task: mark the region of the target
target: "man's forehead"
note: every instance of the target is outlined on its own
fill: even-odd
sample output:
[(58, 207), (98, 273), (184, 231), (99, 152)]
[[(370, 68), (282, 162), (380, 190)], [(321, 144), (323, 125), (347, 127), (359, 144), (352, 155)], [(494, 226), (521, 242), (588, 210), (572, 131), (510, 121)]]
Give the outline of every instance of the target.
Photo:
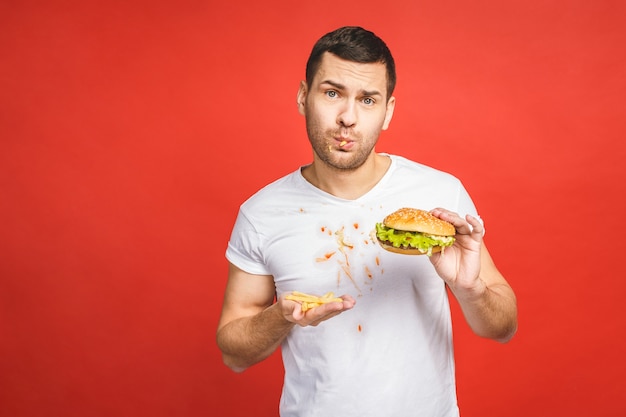
[(335, 84), (348, 85), (352, 85), (356, 84), (364, 86), (367, 90), (376, 89), (385, 94), (387, 78), (386, 67), (383, 63), (378, 62), (374, 63), (360, 63), (343, 59), (327, 51), (322, 57), (319, 67), (314, 79), (315, 83), (319, 84), (330, 81)]

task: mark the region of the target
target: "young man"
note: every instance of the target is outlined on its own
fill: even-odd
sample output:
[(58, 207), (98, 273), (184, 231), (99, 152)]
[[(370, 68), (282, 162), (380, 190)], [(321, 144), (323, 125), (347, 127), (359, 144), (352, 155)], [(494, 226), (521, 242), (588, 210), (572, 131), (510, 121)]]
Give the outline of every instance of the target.
[[(398, 156), (376, 153), (375, 146), (382, 130), (388, 129), (394, 109), (395, 66), (386, 44), (374, 34), (359, 27), (343, 27), (322, 37), (313, 48), (297, 97), (299, 112), (305, 116), (307, 132), (313, 151), (313, 162), (262, 189), (242, 205), (226, 253), (231, 266), (216, 338), (226, 365), (239, 372), (268, 357), (280, 345), (286, 374), (279, 412), (282, 417), (335, 415), (388, 417), (427, 416), (458, 416), (447, 285), (460, 304), (469, 326), (480, 336), (506, 342), (514, 335), (517, 324), (516, 296), (494, 264), (482, 240), (484, 230), (469, 195), (455, 177)], [(456, 226), (456, 242), (442, 254), (409, 256), (383, 251), (371, 233), (375, 224), (400, 207), (424, 208)], [(320, 295), (329, 292), (340, 294), (342, 301), (328, 303), (304, 312), (300, 303), (285, 298), (293, 291)]]

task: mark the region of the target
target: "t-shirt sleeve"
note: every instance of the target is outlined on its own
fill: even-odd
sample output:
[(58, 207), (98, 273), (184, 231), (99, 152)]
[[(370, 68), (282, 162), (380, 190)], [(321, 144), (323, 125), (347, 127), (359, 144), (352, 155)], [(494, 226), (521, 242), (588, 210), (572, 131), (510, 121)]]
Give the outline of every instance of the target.
[(226, 251), (226, 257), (232, 264), (245, 271), (252, 274), (263, 275), (269, 275), (261, 250), (263, 240), (262, 235), (258, 232), (244, 213), (240, 210), (236, 219)]

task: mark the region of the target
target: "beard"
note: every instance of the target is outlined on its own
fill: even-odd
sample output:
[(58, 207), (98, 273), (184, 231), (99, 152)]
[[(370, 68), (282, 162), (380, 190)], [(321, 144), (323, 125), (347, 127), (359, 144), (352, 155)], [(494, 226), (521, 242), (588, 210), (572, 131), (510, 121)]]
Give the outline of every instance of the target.
[[(350, 171), (355, 170), (362, 166), (368, 159), (372, 153), (377, 142), (380, 131), (374, 133), (373, 135), (365, 137), (349, 128), (333, 129), (325, 129), (307, 119), (306, 126), (309, 141), (315, 154), (322, 163), (338, 171)], [(335, 138), (341, 136), (343, 132), (344, 136), (349, 133), (348, 137), (354, 142), (354, 146), (348, 150), (338, 147)]]

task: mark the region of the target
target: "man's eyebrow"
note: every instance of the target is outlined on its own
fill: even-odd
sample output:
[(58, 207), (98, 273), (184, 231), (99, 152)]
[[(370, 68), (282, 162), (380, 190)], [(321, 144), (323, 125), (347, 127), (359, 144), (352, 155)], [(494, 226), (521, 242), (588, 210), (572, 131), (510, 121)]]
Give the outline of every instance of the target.
[[(345, 86), (343, 84), (336, 82), (332, 80), (325, 80), (320, 83), (321, 85), (326, 84), (330, 85), (338, 90), (345, 90)], [(382, 94), (377, 90), (362, 90), (360, 95), (367, 96), (382, 96)]]
[(362, 93), (363, 96), (371, 97), (374, 96), (382, 96), (382, 94), (377, 90), (373, 90), (369, 91), (367, 90), (363, 90)]
[(345, 88), (345, 86), (344, 85), (331, 80), (325, 80), (320, 83), (321, 84), (326, 84), (330, 85), (335, 88), (339, 90), (344, 90)]

